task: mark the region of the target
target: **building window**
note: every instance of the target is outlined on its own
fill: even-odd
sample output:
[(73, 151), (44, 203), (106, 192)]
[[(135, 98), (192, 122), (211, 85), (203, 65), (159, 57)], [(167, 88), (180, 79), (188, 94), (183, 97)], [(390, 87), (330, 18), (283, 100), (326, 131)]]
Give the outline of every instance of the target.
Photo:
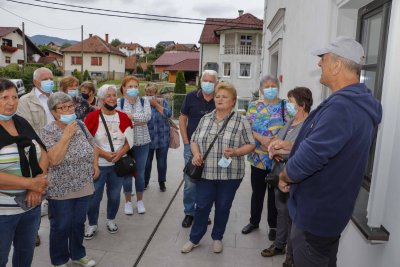
[(240, 45), (252, 45), (252, 36), (248, 35), (241, 35), (240, 40)]
[(71, 56), (71, 65), (82, 65), (82, 57), (78, 56)]
[(204, 67), (205, 70), (213, 70), (217, 72), (218, 74), (218, 67), (219, 67), (217, 63), (213, 62), (207, 62)]
[(231, 64), (229, 63), (224, 63), (224, 67), (223, 76), (228, 77), (230, 77), (231, 69)]
[(24, 60), (17, 60), (17, 64), (21, 65), (24, 64)]
[(11, 46), (12, 48), (12, 40), (3, 38), (2, 41), (2, 45), (7, 46)]
[(240, 73), (239, 77), (250, 77), (251, 75), (250, 70), (251, 64), (249, 63), (240, 63)]
[(102, 57), (91, 57), (91, 65), (94, 66), (102, 66)]
[(17, 44), (17, 48), (21, 50), (23, 50), (23, 45), (21, 44)]
[(7, 56), (5, 58), (5, 63), (7, 64), (11, 63), (11, 57)]

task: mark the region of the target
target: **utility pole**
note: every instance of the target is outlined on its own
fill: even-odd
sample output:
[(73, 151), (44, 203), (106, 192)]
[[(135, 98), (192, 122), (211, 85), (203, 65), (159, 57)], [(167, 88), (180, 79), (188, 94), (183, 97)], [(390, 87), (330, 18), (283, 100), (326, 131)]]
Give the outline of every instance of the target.
[(23, 45), (23, 59), (24, 57), (23, 71), (24, 73), (25, 66), (27, 62), (26, 47), (25, 32), (24, 22), (22, 22), (22, 29)]
[(83, 60), (84, 62), (83, 57), (83, 25), (81, 25), (81, 83), (83, 80)]

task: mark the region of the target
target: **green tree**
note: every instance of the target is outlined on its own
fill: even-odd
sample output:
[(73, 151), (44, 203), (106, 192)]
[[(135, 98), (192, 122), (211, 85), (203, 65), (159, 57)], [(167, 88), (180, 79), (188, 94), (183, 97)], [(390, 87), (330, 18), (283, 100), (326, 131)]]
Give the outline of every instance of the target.
[(62, 44), (61, 49), (63, 49), (71, 46), (72, 44), (65, 42), (67, 43)]
[(82, 78), (81, 72), (76, 69), (75, 68), (71, 74), (73, 76), (79, 80), (81, 83), (82, 81), (81, 77)]
[(176, 78), (176, 82), (174, 90), (174, 94), (175, 92), (173, 107), (174, 107), (173, 111), (174, 113), (174, 117), (178, 117), (179, 116), (181, 107), (186, 94), (186, 83), (185, 79), (184, 74), (182, 71), (178, 71), (177, 74)]
[(136, 72), (136, 73), (141, 74), (143, 74), (144, 73), (143, 68), (139, 65), (138, 67), (137, 65)]
[(83, 81), (86, 81), (91, 80), (91, 77), (87, 69), (86, 71), (85, 69), (83, 77)]
[(111, 42), (111, 45), (115, 47), (116, 47), (121, 44), (123, 43), (117, 38), (115, 40), (114, 38)]

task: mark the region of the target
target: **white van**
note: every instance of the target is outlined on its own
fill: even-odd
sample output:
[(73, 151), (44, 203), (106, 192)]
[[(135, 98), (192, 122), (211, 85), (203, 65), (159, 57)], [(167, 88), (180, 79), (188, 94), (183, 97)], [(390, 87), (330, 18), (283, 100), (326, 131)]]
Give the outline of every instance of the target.
[(18, 92), (18, 96), (21, 96), (25, 94), (26, 92), (23, 81), (21, 80), (23, 79), (10, 79), (10, 81), (14, 83), (16, 87)]

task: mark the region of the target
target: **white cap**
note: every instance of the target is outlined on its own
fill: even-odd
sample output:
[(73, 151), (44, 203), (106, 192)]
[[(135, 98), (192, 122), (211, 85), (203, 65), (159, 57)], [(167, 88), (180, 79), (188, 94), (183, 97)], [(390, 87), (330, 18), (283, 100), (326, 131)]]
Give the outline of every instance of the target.
[(350, 37), (339, 36), (326, 47), (324, 48), (313, 51), (312, 54), (316, 56), (323, 56), (324, 54), (331, 53), (350, 60), (360, 65), (364, 64), (365, 60), (364, 50), (361, 44)]

